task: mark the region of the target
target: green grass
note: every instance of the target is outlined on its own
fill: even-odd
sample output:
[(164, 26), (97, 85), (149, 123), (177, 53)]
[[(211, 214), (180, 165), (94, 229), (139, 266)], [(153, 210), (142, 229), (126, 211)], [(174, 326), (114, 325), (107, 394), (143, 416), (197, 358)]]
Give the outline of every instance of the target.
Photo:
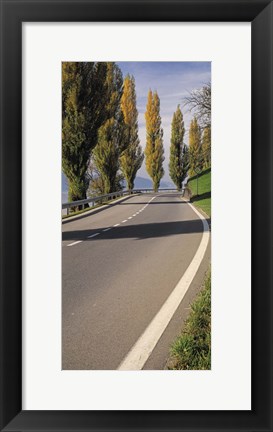
[(99, 205), (96, 206), (87, 208), (73, 212), (72, 211), (69, 215), (65, 214), (67, 215), (62, 215), (62, 219), (66, 219), (73, 216), (78, 215), (79, 215), (86, 212), (91, 210), (97, 207), (99, 207)]
[(191, 194), (191, 201), (194, 205), (202, 210), (210, 217), (211, 217), (211, 168), (205, 170), (199, 175), (198, 182), (198, 197), (197, 194), (197, 180), (196, 176), (190, 178), (188, 182), (187, 186), (190, 190)]
[(169, 369), (176, 370), (211, 370), (211, 275), (209, 271), (205, 279), (204, 287), (194, 302), (191, 306), (191, 311), (181, 335), (177, 339), (173, 344), (171, 348), (171, 356)]

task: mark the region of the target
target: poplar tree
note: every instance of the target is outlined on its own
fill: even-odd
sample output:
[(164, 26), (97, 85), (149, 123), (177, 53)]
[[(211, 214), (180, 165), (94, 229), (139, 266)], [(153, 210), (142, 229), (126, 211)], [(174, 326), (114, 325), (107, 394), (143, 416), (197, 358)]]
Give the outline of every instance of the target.
[(120, 162), (121, 170), (126, 180), (128, 189), (131, 190), (134, 188), (134, 182), (136, 175), (142, 164), (144, 157), (138, 136), (138, 113), (136, 105), (135, 78), (128, 75), (125, 78), (123, 88), (123, 93), (121, 99), (121, 108), (124, 120), (124, 133), (123, 138), (126, 148), (121, 155)]
[(116, 176), (119, 169), (119, 144), (120, 140), (119, 131), (116, 124), (116, 120), (112, 117), (105, 122), (103, 126), (99, 129), (98, 136), (98, 144), (94, 151), (94, 161), (97, 169), (101, 178), (103, 186), (103, 193), (107, 194), (116, 191)]
[(199, 125), (196, 117), (194, 117), (190, 124), (189, 137), (189, 141), (190, 163), (190, 168), (189, 172), (190, 176), (194, 176), (196, 173), (196, 169), (200, 169), (199, 170), (203, 168), (203, 159), (201, 143), (201, 129)]
[(70, 201), (81, 200), (86, 198), (86, 193), (89, 182), (86, 175), (92, 149), (96, 146), (98, 130), (105, 118), (104, 103), (104, 91), (106, 76), (106, 68), (102, 63), (70, 62), (64, 62), (62, 65), (62, 169), (68, 180), (68, 196)]
[(150, 89), (148, 93), (148, 98), (147, 102), (145, 115), (146, 123), (146, 146), (145, 151), (146, 165), (146, 169), (151, 178), (152, 178), (154, 191), (158, 191), (160, 181), (164, 174), (163, 163), (164, 159), (163, 136), (163, 130), (161, 126), (160, 107), (160, 100), (157, 92), (152, 93)]
[(212, 127), (208, 126), (204, 129), (202, 141), (202, 149), (203, 153), (204, 165), (205, 168), (209, 168), (211, 165), (211, 128)]
[(110, 193), (121, 187), (120, 182), (120, 177), (118, 173), (120, 165), (119, 160), (120, 154), (124, 151), (126, 147), (123, 140), (124, 126), (123, 114), (121, 110), (120, 104), (122, 93), (123, 81), (121, 69), (114, 63), (110, 62), (107, 63), (106, 88), (105, 113), (106, 119), (104, 123), (100, 128), (98, 132), (98, 139), (97, 144), (93, 152), (93, 161), (102, 180), (104, 192), (105, 194)]
[(184, 138), (185, 130), (184, 126), (183, 115), (179, 104), (176, 111), (173, 115), (171, 133), (170, 159), (169, 164), (169, 170), (170, 176), (177, 188), (177, 190), (181, 190), (183, 181), (184, 181), (187, 175), (188, 167), (189, 167), (188, 152), (187, 146), (183, 142)]

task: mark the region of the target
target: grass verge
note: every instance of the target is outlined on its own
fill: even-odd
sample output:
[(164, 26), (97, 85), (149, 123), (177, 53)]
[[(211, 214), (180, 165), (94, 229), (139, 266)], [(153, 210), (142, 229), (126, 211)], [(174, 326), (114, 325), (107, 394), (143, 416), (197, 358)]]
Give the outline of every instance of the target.
[(189, 316), (185, 323), (185, 326), (181, 334), (173, 344), (171, 348), (171, 359), (168, 369), (177, 370), (211, 370), (211, 273), (209, 272), (206, 277), (204, 283), (204, 287), (194, 302), (191, 306), (191, 311)]
[(211, 218), (211, 169), (204, 170), (199, 176), (198, 181), (198, 196), (197, 193), (197, 176), (191, 177), (187, 183), (187, 187), (189, 188), (191, 195), (191, 202), (198, 208), (202, 210)]

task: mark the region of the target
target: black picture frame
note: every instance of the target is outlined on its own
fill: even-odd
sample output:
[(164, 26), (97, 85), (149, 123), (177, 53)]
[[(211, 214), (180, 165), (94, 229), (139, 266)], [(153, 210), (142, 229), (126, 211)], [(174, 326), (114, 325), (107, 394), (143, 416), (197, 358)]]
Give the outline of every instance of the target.
[[(4, 431), (93, 431), (214, 431), (272, 431), (272, 367), (273, 363), (272, 352), (272, 219), (272, 188), (273, 86), (273, 3), (267, 0), (153, 0), (144, 1), (104, 0), (99, 1), (85, 0), (1, 0), (1, 170), (1, 248), (0, 252), (1, 278), (1, 333), (0, 372), (1, 382), (0, 405), (0, 428)], [(21, 290), (22, 280), (22, 198), (21, 190), (22, 160), (21, 135), (22, 125), (22, 87), (21, 78), (22, 56), (22, 22), (68, 22), (107, 21), (117, 21), (220, 22), (252, 22), (252, 181), (251, 185), (252, 211), (252, 411), (22, 411), (22, 360), (21, 308), (22, 298)], [(236, 187), (236, 193), (241, 193), (243, 202), (244, 191)]]

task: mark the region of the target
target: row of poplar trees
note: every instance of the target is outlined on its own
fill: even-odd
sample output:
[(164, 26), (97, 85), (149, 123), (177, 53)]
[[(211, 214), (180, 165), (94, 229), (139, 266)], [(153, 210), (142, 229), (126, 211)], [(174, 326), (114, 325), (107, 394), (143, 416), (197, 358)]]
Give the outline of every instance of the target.
[(193, 176), (205, 169), (211, 167), (211, 128), (208, 123), (204, 128), (200, 126), (196, 116), (191, 121), (189, 131), (189, 147), (184, 142), (185, 129), (183, 115), (179, 104), (173, 115), (171, 133), (170, 159), (169, 164), (169, 170), (170, 176), (179, 191), (181, 190), (182, 184), (188, 175)]
[(133, 189), (135, 176), (143, 161), (144, 156), (139, 142), (136, 102), (135, 81), (133, 77), (128, 75), (124, 80), (120, 69), (114, 62), (63, 62), (62, 67), (62, 169), (68, 180), (69, 185), (68, 196), (70, 202), (85, 199), (90, 185), (93, 191), (107, 194), (122, 188), (122, 179), (126, 179), (128, 189)]
[[(125, 178), (128, 189), (132, 190), (137, 172), (141, 166), (145, 155), (146, 169), (152, 180), (154, 191), (158, 190), (160, 181), (164, 174), (163, 164), (164, 158), (163, 135), (160, 113), (160, 100), (157, 92), (149, 91), (145, 113), (146, 125), (146, 146), (143, 154), (138, 135), (138, 114), (136, 106), (136, 100), (135, 81), (133, 76), (127, 75), (124, 80), (120, 69), (114, 62), (63, 62), (62, 67), (62, 169), (68, 180), (69, 185), (68, 196), (70, 202), (85, 199), (87, 194), (107, 194), (122, 189)], [(198, 168), (204, 168), (210, 165), (210, 127), (208, 126), (202, 131), (195, 116), (191, 123), (189, 133), (189, 148), (184, 142), (185, 127), (182, 112), (179, 105), (173, 116), (172, 125), (169, 169), (171, 178), (179, 191), (188, 174), (193, 176)]]

